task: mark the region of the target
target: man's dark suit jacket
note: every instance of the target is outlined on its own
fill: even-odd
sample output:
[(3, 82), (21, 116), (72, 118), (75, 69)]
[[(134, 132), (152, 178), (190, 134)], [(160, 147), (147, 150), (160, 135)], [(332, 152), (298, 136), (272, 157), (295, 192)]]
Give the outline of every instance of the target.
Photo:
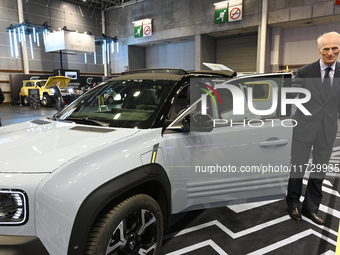
[(59, 96), (61, 98), (62, 97), (60, 88), (56, 85), (54, 87), (54, 98), (57, 99), (58, 99)]
[(296, 75), (293, 79), (293, 87), (300, 87), (309, 90), (311, 94), (311, 99), (303, 105), (312, 115), (305, 116), (298, 108), (295, 114), (295, 119), (298, 123), (296, 127), (293, 130), (293, 137), (302, 142), (308, 143), (312, 141), (316, 134), (323, 120), (326, 139), (327, 143), (333, 143), (335, 139), (337, 131), (337, 115), (339, 111), (340, 87), (340, 66), (338, 61), (334, 71), (334, 77), (331, 90), (327, 98), (324, 98), (323, 93), (320, 65), (319, 60), (303, 67), (298, 70)]

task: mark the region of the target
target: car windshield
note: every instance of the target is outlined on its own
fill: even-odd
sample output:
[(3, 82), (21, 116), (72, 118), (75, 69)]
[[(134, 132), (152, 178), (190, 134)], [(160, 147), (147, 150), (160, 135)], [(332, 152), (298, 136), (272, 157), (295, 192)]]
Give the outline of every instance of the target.
[(147, 80), (112, 80), (105, 83), (90, 90), (56, 115), (55, 118), (59, 120), (67, 120), (82, 124), (97, 125), (113, 127), (142, 128), (150, 128), (156, 115), (166, 99), (171, 89), (175, 85), (176, 80)]

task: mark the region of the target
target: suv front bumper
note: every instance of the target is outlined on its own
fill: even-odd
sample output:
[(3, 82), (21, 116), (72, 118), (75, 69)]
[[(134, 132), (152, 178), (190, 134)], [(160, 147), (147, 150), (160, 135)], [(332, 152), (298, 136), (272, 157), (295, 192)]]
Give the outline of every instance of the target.
[(20, 255), (33, 254), (46, 255), (50, 254), (48, 252), (41, 242), (39, 238), (30, 236), (14, 236), (0, 235), (0, 255)]

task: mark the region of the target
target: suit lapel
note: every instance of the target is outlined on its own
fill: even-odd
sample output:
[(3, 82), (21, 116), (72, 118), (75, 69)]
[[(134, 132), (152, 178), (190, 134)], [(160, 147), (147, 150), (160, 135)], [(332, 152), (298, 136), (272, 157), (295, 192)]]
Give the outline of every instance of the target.
[(313, 77), (314, 85), (317, 89), (320, 95), (324, 102), (326, 101), (326, 97), (325, 99), (322, 86), (321, 72), (320, 68), (319, 59), (316, 63), (315, 61), (312, 67), (312, 73), (311, 77)]

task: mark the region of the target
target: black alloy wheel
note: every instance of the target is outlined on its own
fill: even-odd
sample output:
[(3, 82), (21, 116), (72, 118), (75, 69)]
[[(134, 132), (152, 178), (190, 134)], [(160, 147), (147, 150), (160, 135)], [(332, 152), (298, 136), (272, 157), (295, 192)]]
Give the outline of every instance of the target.
[(163, 233), (163, 218), (161, 209), (155, 200), (149, 196), (144, 194), (139, 194), (128, 198), (101, 216), (92, 229), (86, 243), (85, 252), (84, 254), (89, 255), (135, 255), (140, 254), (157, 255), (160, 251)]

